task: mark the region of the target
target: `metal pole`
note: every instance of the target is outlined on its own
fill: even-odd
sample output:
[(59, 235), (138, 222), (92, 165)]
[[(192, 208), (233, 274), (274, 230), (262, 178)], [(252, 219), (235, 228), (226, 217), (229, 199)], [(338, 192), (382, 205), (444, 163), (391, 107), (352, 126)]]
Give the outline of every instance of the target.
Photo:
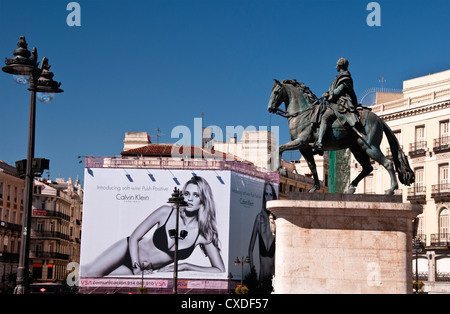
[(416, 294), (418, 294), (419, 277), (418, 272), (418, 251), (417, 247), (415, 251), (416, 259)]
[(244, 258), (242, 255), (241, 264), (241, 286), (243, 286), (243, 270), (244, 262)]
[(173, 294), (177, 294), (178, 292), (178, 260), (177, 256), (178, 250), (178, 245), (179, 225), (179, 206), (180, 205), (176, 204), (176, 229), (175, 242), (174, 261), (174, 265), (173, 284)]
[(28, 139), (28, 146), (27, 159), (25, 183), (24, 196), (25, 194), (24, 207), (24, 212), (22, 224), (21, 246), (20, 247), (19, 263), (17, 273), (17, 284), (14, 293), (19, 294), (27, 293), (29, 282), (29, 257), (30, 235), (31, 225), (32, 207), (33, 181), (32, 162), (34, 158), (35, 135), (36, 101), (36, 88), (37, 80), (34, 74), (30, 74), (30, 86), (29, 90), (31, 91), (30, 102), (29, 134)]

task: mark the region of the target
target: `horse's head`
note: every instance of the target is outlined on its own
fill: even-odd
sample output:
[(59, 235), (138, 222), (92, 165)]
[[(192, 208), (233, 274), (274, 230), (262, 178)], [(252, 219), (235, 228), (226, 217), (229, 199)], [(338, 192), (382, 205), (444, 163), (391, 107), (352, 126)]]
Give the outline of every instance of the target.
[(268, 111), (271, 113), (276, 112), (278, 107), (285, 101), (286, 93), (284, 89), (284, 85), (276, 79), (274, 79), (274, 84), (272, 88), (272, 92), (270, 98), (268, 106)]
[(272, 113), (277, 112), (278, 107), (284, 102), (286, 103), (286, 108), (287, 112), (291, 114), (305, 110), (311, 107), (318, 100), (316, 96), (311, 92), (309, 88), (302, 83), (297, 82), (295, 79), (284, 80), (280, 82), (274, 78), (274, 84), (272, 88), (272, 93), (269, 102), (268, 107), (268, 111)]

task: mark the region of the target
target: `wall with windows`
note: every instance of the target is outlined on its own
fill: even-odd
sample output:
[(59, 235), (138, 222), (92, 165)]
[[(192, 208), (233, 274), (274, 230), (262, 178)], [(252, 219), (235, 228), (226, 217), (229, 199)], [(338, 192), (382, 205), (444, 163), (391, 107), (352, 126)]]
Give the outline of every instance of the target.
[[(395, 134), (415, 174), (415, 183), (410, 186), (400, 186), (398, 193), (402, 193), (404, 202), (411, 202), (423, 204), (423, 213), (417, 217), (416, 226), (417, 237), (421, 239), (426, 246), (419, 261), (419, 271), (425, 278), (429, 276), (436, 280), (443, 278), (450, 281), (450, 262), (449, 250), (450, 246), (449, 224), (450, 194), (449, 168), (450, 160), (450, 70), (417, 78), (403, 82), (403, 98), (384, 103), (378, 103), (371, 109), (386, 122)], [(390, 187), (390, 179), (386, 170), (377, 163), (373, 163), (374, 170), (371, 177), (366, 178), (358, 187), (358, 193), (377, 193), (381, 194)], [(382, 151), (388, 158), (392, 158), (388, 142), (385, 136), (381, 146)], [(355, 178), (361, 169), (354, 158), (351, 165), (351, 179)], [(427, 268), (426, 276), (422, 273), (423, 267)]]
[(16, 173), (15, 168), (0, 161), (0, 290), (6, 291), (11, 289), (14, 281), (14, 277), (17, 272), (22, 227), (23, 207), (24, 180), (19, 178)]

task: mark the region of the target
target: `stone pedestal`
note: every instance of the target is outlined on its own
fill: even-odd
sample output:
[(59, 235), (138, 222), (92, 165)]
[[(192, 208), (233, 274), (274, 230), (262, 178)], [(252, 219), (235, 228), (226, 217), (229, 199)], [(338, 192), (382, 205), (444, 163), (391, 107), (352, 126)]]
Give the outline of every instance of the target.
[(368, 195), (323, 194), (298, 193), (290, 195), (290, 200), (269, 201), (267, 207), (276, 217), (276, 240), (274, 293), (280, 294), (315, 293), (321, 294), (336, 293), (378, 293), (401, 294), (412, 293), (412, 220), (423, 211), (420, 205), (401, 203), (401, 196)]

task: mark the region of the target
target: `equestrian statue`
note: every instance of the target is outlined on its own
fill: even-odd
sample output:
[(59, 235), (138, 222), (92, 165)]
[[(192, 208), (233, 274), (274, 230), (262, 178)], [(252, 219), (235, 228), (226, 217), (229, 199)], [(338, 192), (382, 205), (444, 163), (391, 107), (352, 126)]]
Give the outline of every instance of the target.
[[(388, 171), (391, 181), (391, 186), (385, 194), (393, 194), (398, 187), (396, 172), (401, 183), (407, 185), (414, 183), (415, 177), (407, 159), (395, 135), (386, 123), (369, 109), (358, 104), (356, 95), (353, 89), (353, 80), (348, 69), (349, 63), (347, 59), (341, 57), (337, 63), (336, 68), (339, 73), (332, 82), (330, 88), (319, 99), (312, 93), (308, 87), (294, 79), (279, 81), (275, 79), (268, 107), (269, 112), (278, 114), (288, 119), (291, 141), (279, 146), (278, 171), (282, 172), (281, 162), (282, 152), (289, 150), (298, 150), (305, 159), (312, 173), (315, 183), (310, 192), (314, 192), (321, 188), (314, 159), (314, 154), (323, 154), (323, 151), (335, 151), (349, 148), (363, 169), (347, 188), (346, 193), (355, 193), (357, 184), (373, 170), (370, 159), (377, 161)], [(393, 158), (393, 162), (384, 156), (380, 149), (383, 133), (387, 136)], [(285, 111), (278, 107), (285, 102)]]

